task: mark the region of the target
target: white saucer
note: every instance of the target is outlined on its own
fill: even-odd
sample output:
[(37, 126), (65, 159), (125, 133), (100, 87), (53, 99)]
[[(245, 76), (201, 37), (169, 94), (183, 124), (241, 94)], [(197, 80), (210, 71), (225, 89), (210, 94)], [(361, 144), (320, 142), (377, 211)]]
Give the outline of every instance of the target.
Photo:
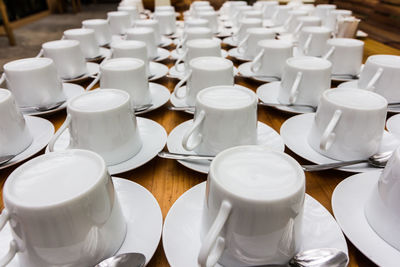
[[(158, 246), (160, 240), (163, 220), (160, 206), (154, 197), (147, 189), (136, 183), (125, 179), (113, 177), (113, 181), (114, 187), (118, 196), (119, 202), (127, 224), (127, 231), (124, 242), (115, 255), (131, 252), (138, 252), (144, 254), (146, 258), (146, 264), (148, 264)], [(12, 239), (11, 230), (8, 223), (0, 233), (0, 255), (5, 255), (9, 247), (9, 241)], [(7, 266), (12, 267), (19, 267), (19, 260), (17, 255)]]
[(153, 59), (153, 61), (159, 62), (164, 60), (168, 58), (170, 56), (170, 52), (167, 50), (163, 48), (157, 48), (157, 55), (156, 59)]
[(22, 112), (26, 115), (40, 115), (51, 114), (57, 112), (66, 108), (68, 100), (74, 97), (82, 94), (85, 93), (85, 89), (81, 86), (76, 84), (68, 83), (63, 83), (63, 90), (65, 97), (66, 95), (66, 100), (63, 104), (58, 107), (57, 108), (45, 111), (28, 111)]
[[(49, 121), (43, 118), (25, 115), (24, 117), (26, 122), (26, 124), (33, 139), (32, 143), (23, 151), (17, 155), (5, 164), (0, 165), (0, 170), (4, 169), (19, 163), (29, 158), (37, 153), (43, 149), (48, 143), (51, 139), (54, 133), (54, 128), (53, 124)], [(1, 255), (5, 254), (0, 254)]]
[[(206, 190), (206, 181), (193, 187), (184, 193), (173, 205), (166, 216), (162, 236), (163, 247), (168, 261), (171, 267), (179, 267), (198, 266), (197, 259), (201, 244), (200, 234), (201, 220)], [(333, 217), (317, 200), (306, 194), (304, 206), (302, 236), (302, 242), (300, 251), (311, 249), (327, 247), (337, 248), (347, 254), (347, 244), (341, 230)], [(215, 267), (222, 267), (218, 263)]]
[(166, 103), (167, 103), (170, 98), (170, 91), (164, 86), (160, 84), (156, 83), (151, 83), (150, 81), (149, 85), (149, 89), (152, 101), (149, 103), (154, 105), (150, 108), (146, 110), (139, 112), (134, 113), (137, 115), (147, 113), (156, 109), (162, 106)]
[[(280, 134), (288, 148), (298, 155), (314, 163), (318, 164), (333, 163), (338, 161), (324, 156), (312, 149), (307, 140), (314, 119), (315, 113), (309, 113), (307, 114), (298, 115), (290, 118), (283, 123), (280, 130)], [(400, 141), (395, 136), (385, 130), (379, 152), (383, 152), (396, 149), (400, 145)], [(362, 172), (375, 171), (380, 169), (368, 166), (368, 163), (363, 163), (346, 167), (338, 168), (340, 170), (350, 172)]]
[[(271, 82), (262, 85), (258, 88), (256, 92), (258, 96), (261, 101), (266, 103), (281, 104), (279, 103), (278, 98), (280, 87), (281, 82)], [(275, 106), (277, 107), (272, 107), (279, 110), (294, 114), (299, 114), (310, 113), (310, 109), (300, 107), (296, 106), (292, 106), (288, 107), (284, 106)]]
[(245, 62), (247, 63), (242, 63), (238, 68), (241, 77), (248, 78), (261, 82), (272, 82), (277, 80), (275, 78), (271, 78), (273, 79), (267, 77), (253, 76), (256, 75), (251, 69), (251, 66), (252, 62)]
[[(161, 151), (165, 145), (167, 138), (167, 134), (165, 130), (161, 125), (154, 121), (145, 118), (137, 117), (137, 123), (139, 128), (139, 132), (143, 143), (142, 147), (138, 153), (134, 156), (126, 161), (115, 165), (108, 166), (108, 172), (112, 175), (125, 172), (139, 167), (143, 165), (155, 157), (157, 153)], [(69, 131), (67, 128), (62, 135), (58, 139), (54, 146), (54, 151), (65, 150), (69, 146), (70, 140), (70, 136)], [(46, 153), (50, 152), (49, 151), (47, 146)]]
[[(180, 58), (182, 56), (178, 54), (176, 50), (177, 49), (175, 49), (171, 51), (170, 54), (171, 59), (176, 60)], [(221, 56), (225, 58), (228, 56), (228, 52), (226, 50), (222, 49), (221, 50)]]
[(102, 47), (100, 47), (99, 50), (100, 54), (96, 57), (88, 59), (86, 59), (86, 61), (91, 62), (96, 62), (104, 60), (106, 58), (111, 58), (112, 53), (110, 49)]
[(88, 71), (83, 75), (77, 78), (69, 79), (62, 79), (62, 82), (66, 82), (73, 83), (86, 81), (88, 79), (92, 78), (99, 73), (100, 68), (99, 64), (92, 62), (86, 62), (86, 67)]
[(397, 136), (400, 137), (400, 114), (396, 115), (395, 115), (389, 118), (386, 123), (386, 127), (389, 132), (392, 133)]
[(219, 38), (224, 38), (229, 37), (233, 35), (233, 33), (231, 29), (226, 29), (225, 27), (221, 27), (217, 33), (215, 33), (215, 36)]
[(223, 39), (222, 42), (223, 43), (230, 46), (235, 47), (239, 44), (238, 43), (237, 41), (235, 42), (232, 37), (227, 37)]
[(249, 57), (248, 57), (238, 52), (238, 48), (233, 48), (228, 51), (229, 56), (237, 60), (242, 61), (251, 61), (254, 59)]
[(171, 45), (172, 43), (173, 45), (173, 41), (169, 38), (165, 36), (161, 36), (161, 43), (158, 45), (161, 47), (167, 47)]
[[(176, 70), (178, 69), (174, 66), (172, 66), (169, 70), (169, 75), (171, 78), (175, 78), (180, 80), (184, 78), (187, 72), (186, 71), (180, 72)], [(234, 66), (233, 65), (234, 76), (238, 75), (238, 69)], [(178, 63), (178, 67), (179, 69), (183, 69), (185, 68), (184, 63), (180, 63), (179, 65)]]
[(369, 35), (365, 32), (361, 30), (357, 30), (356, 35), (357, 38), (367, 38), (368, 36)]
[(150, 75), (155, 75), (148, 81), (151, 81), (159, 79), (167, 75), (169, 69), (168, 68), (166, 65), (159, 63), (150, 61), (149, 64), (149, 69)]
[(354, 245), (357, 249), (373, 262), (379, 266), (392, 267), (398, 266), (400, 259), (400, 252), (385, 241), (371, 228), (364, 214), (364, 205), (372, 190), (377, 184), (381, 172), (377, 171), (365, 173), (357, 174), (344, 179), (335, 189), (332, 196), (332, 206), (333, 212), (338, 223), (347, 237)]
[[(196, 154), (195, 152), (185, 150), (182, 145), (182, 140), (184, 135), (191, 126), (194, 120), (189, 120), (182, 123), (173, 129), (170, 133), (168, 137), (167, 144), (168, 151), (173, 153)], [(277, 132), (267, 125), (261, 122), (258, 122), (258, 145), (268, 146), (269, 147), (279, 151), (284, 151), (284, 144), (282, 139)], [(192, 161), (186, 160), (178, 160), (181, 164), (188, 168), (198, 172), (204, 173), (208, 173), (210, 164), (211, 162), (207, 160), (196, 160)]]

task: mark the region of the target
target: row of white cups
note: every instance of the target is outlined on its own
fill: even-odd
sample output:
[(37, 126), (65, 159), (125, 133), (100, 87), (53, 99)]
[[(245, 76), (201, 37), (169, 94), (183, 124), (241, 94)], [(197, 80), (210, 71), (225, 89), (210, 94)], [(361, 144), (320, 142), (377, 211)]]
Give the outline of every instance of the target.
[[(195, 106), (194, 119), (177, 126), (170, 134), (167, 141), (165, 130), (155, 122), (134, 116), (134, 106), (151, 103), (146, 65), (147, 59), (122, 58), (106, 60), (100, 67), (99, 81), (101, 89), (75, 95), (68, 100), (66, 121), (56, 134), (45, 140), (45, 145), (49, 142), (48, 152), (55, 151), (35, 158), (17, 168), (6, 181), (3, 192), (5, 207), (1, 215), (1, 228), (9, 221), (13, 238), (10, 251), (3, 261), (22, 266), (40, 266), (69, 264), (91, 266), (110, 255), (137, 248), (129, 244), (139, 231), (125, 213), (136, 208), (121, 200), (129, 196), (117, 185), (126, 183), (113, 177), (114, 186), (109, 174), (121, 172), (143, 164), (152, 158), (166, 145), (171, 152), (217, 155), (213, 162), (181, 163), (200, 172), (206, 164), (208, 176), (206, 194), (204, 184), (190, 190), (174, 205), (166, 219), (163, 236), (164, 248), (171, 266), (212, 266), (217, 263), (226, 266), (244, 266), (285, 263), (308, 242), (313, 243), (310, 248), (333, 246), (347, 252), (347, 246), (341, 233), (331, 229), (335, 236), (330, 243), (323, 243), (325, 236), (321, 235), (310, 241), (303, 232), (311, 226), (310, 217), (313, 212), (310, 197), (305, 194), (305, 177), (300, 165), (283, 151), (288, 135), (280, 137), (272, 128), (257, 121), (257, 104), (261, 89), (274, 83), (261, 86), (256, 94), (250, 89), (235, 85), (233, 63), (218, 54), (185, 58), (184, 78), (177, 86), (171, 101), (174, 105)], [(291, 117), (286, 124), (305, 115), (311, 118), (305, 141), (317, 153), (333, 160), (365, 159), (379, 151), (383, 138), (388, 102), (395, 101), (395, 80), (399, 75), (399, 58), (395, 56), (373, 56), (368, 59), (355, 86), (329, 90), (333, 64), (328, 60), (310, 56), (291, 57), (292, 49), (285, 60), (279, 53), (270, 53), (264, 48), (253, 64), (252, 69), (264, 70), (263, 66), (271, 65), (273, 55), (277, 55), (276, 62), (282, 62), (277, 100), (282, 103), (318, 105), (316, 113)], [(43, 44), (44, 55), (52, 58), (39, 58), (12, 62), (5, 66), (5, 78), (17, 101), (18, 106), (41, 106), (65, 99), (61, 83), (57, 78), (60, 66), (75, 71), (75, 64), (56, 64), (75, 57), (75, 52), (51, 54), (52, 49)], [(378, 172), (366, 173), (372, 181), (364, 194), (365, 202), (361, 204), (362, 215), (359, 219), (366, 224), (369, 232), (363, 234), (382, 240), (377, 244), (395, 254), (399, 250), (396, 206), (400, 195), (396, 174), (399, 170), (400, 151), (396, 150), (382, 175)], [(33, 143), (35, 138), (29, 128), (30, 116), (22, 116), (9, 90), (0, 89), (0, 107), (5, 133), (1, 148), (5, 155), (20, 153)], [(189, 224), (191, 211), (182, 204), (185, 198), (195, 200), (198, 207), (196, 211), (202, 218), (201, 223)], [(25, 88), (36, 79), (45, 85), (42, 90), (29, 95)], [(186, 34), (179, 43), (185, 56), (190, 56), (191, 44)], [(379, 264), (392, 263), (397, 254), (385, 260), (364, 251), (365, 246), (359, 249)], [(128, 166), (112, 167), (136, 157), (141, 153), (150, 155)], [(157, 246), (160, 236), (145, 253), (148, 262)], [(190, 11), (196, 10), (196, 6), (209, 6), (209, 2), (194, 2)], [(75, 78), (83, 73), (83, 69), (62, 78)], [(352, 241), (359, 243), (350, 230), (343, 229)], [(275, 41), (274, 49), (285, 49), (281, 41)], [(198, 232), (187, 234), (181, 223)], [(203, 47), (209, 40), (198, 39), (197, 47)], [(187, 79), (187, 88), (183, 96), (181, 87)], [(341, 49), (328, 49), (332, 55)], [(159, 220), (160, 214), (158, 205), (155, 217)], [(344, 190), (349, 189), (341, 183), (338, 188)], [(358, 175), (354, 179), (364, 186)], [(152, 224), (143, 218), (142, 224)], [(316, 219), (310, 231), (315, 231)], [(136, 91), (125, 92), (132, 86)], [(207, 204), (202, 207), (204, 196)], [(366, 89), (374, 88), (375, 92)]]

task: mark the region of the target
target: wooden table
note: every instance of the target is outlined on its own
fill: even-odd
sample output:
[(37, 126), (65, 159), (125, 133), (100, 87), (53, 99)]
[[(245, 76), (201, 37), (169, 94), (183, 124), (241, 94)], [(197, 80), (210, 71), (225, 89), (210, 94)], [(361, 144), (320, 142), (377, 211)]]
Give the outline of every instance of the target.
[[(152, 192), (155, 197), (159, 202), (164, 219), (172, 205), (183, 193), (192, 187), (206, 180), (207, 175), (195, 172), (181, 165), (177, 162), (173, 160), (169, 160), (156, 157), (145, 165), (137, 169), (115, 176), (122, 177), (137, 182)], [(338, 171), (326, 171), (315, 173), (306, 173), (306, 192), (316, 199), (332, 213), (331, 202), (331, 196), (336, 185), (351, 174)], [(175, 127), (181, 123), (192, 118), (188, 113), (170, 111), (165, 106), (142, 116), (151, 119), (159, 123), (165, 128), (168, 133)], [(291, 116), (271, 108), (260, 108), (258, 112), (259, 120), (269, 125), (279, 132), (281, 124)], [(370, 39), (365, 39), (365, 45), (364, 60), (369, 56), (375, 54), (393, 54), (400, 55), (400, 50), (392, 48)], [(362, 254), (349, 242), (348, 243), (350, 258), (350, 266), (370, 266), (374, 264)], [(148, 266), (169, 266), (162, 248), (161, 241), (154, 256)], [(56, 129), (62, 124), (66, 116), (65, 110), (46, 117), (53, 123)], [(243, 85), (254, 90), (261, 84), (242, 78), (236, 78), (236, 83)], [(5, 181), (8, 176), (16, 167), (12, 167), (4, 170), (0, 170), (0, 186), (3, 187)], [(172, 91), (177, 80), (166, 78), (157, 81), (166, 86)], [(308, 162), (286, 149), (286, 152), (291, 155), (302, 164)], [(171, 67), (173, 62), (169, 61), (165, 63)], [(1, 200), (0, 208), (4, 208)], [(44, 153), (42, 150), (38, 155)], [(2, 200), (2, 191), (0, 197)], [(238, 62), (234, 62), (236, 66)]]

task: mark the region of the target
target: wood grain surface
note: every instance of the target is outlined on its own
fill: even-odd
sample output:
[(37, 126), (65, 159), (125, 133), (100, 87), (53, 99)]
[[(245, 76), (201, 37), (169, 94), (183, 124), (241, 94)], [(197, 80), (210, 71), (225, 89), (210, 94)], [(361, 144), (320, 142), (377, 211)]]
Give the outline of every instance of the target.
[[(192, 187), (206, 180), (207, 175), (192, 171), (173, 160), (169, 160), (156, 157), (145, 165), (139, 168), (116, 176), (131, 180), (142, 185), (150, 191), (155, 197), (160, 205), (164, 219), (172, 205), (183, 193)], [(334, 189), (338, 183), (352, 174), (338, 171), (324, 171), (315, 173), (306, 173), (306, 192), (316, 199), (332, 213), (331, 202), (331, 197)], [(168, 133), (176, 126), (185, 121), (191, 119), (191, 115), (181, 112), (176, 112), (168, 110), (166, 106), (172, 104), (168, 103), (161, 108), (140, 116), (154, 120), (163, 126)], [(259, 120), (269, 125), (279, 132), (281, 125), (290, 115), (271, 108), (261, 108), (257, 111)], [(364, 60), (369, 56), (375, 54), (393, 54), (400, 55), (400, 50), (389, 47), (378, 42), (367, 38), (365, 41), (365, 47)], [(372, 266), (374, 265), (349, 242), (348, 243), (350, 258), (350, 266)], [(148, 266), (152, 267), (157, 266), (169, 266), (162, 248), (161, 241), (154, 256)], [(62, 124), (66, 116), (65, 110), (52, 115), (44, 117), (53, 123), (56, 129)], [(247, 87), (255, 91), (260, 83), (237, 77), (236, 83)], [(19, 165), (4, 170), (0, 170), (0, 186), (2, 188), (7, 177)], [(177, 80), (166, 78), (155, 81), (166, 86), (172, 91)], [(296, 155), (286, 148), (286, 152), (291, 155), (301, 163), (307, 163), (307, 161)], [(170, 67), (174, 62), (169, 60), (164, 63)], [(45, 153), (43, 150), (35, 156)], [(1, 200), (0, 209), (4, 208)], [(2, 190), (0, 193), (0, 199), (2, 199)], [(131, 203), (135, 205), (140, 205), (140, 203)], [(239, 62), (234, 62), (237, 67)]]

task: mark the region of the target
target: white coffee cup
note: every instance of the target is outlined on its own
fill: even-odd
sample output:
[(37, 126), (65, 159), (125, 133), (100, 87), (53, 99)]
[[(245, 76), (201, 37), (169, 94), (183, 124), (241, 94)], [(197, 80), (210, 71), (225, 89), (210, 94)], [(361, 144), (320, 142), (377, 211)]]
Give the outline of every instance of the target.
[(100, 88), (111, 88), (123, 90), (129, 94), (131, 103), (133, 107), (148, 104), (151, 102), (151, 98), (148, 81), (146, 73), (144, 61), (136, 58), (115, 58), (103, 62), (100, 66), (101, 75), (100, 80)]
[(182, 37), (179, 41), (176, 47), (176, 52), (177, 50), (178, 54), (183, 54), (184, 51), (185, 53), (186, 47), (186, 42), (190, 40), (199, 39), (211, 39), (213, 38), (213, 34), (210, 28), (202, 27), (191, 27), (185, 29)]
[(271, 19), (275, 12), (276, 7), (279, 6), (279, 2), (277, 1), (262, 1), (263, 3), (263, 18), (266, 19)]
[(241, 20), (240, 20), (238, 29), (236, 33), (232, 36), (233, 41), (240, 43), (247, 35), (247, 29), (252, 28), (258, 28), (262, 27), (262, 20), (254, 18), (245, 18)]
[(94, 30), (92, 29), (78, 28), (80, 29), (72, 29), (64, 31), (63, 35), (64, 35), (65, 39), (74, 40), (76, 40), (80, 42), (80, 46), (84, 56), (87, 59), (95, 58), (99, 56), (100, 55), (100, 51), (95, 35)]
[(237, 49), (238, 53), (239, 53), (248, 58), (254, 58), (260, 51), (260, 47), (258, 46), (258, 42), (262, 40), (274, 39), (276, 35), (275, 31), (270, 29), (264, 28), (248, 28), (246, 37), (238, 44)]
[(327, 51), (323, 58), (328, 59), (332, 64), (332, 74), (358, 75), (360, 72), (363, 56), (364, 42), (359, 40), (347, 38), (336, 38), (327, 40)]
[[(192, 59), (200, 57), (210, 56), (215, 57), (221, 57), (221, 46), (219, 41), (215, 39), (195, 39), (187, 41), (186, 45), (187, 49), (179, 59), (175, 63), (175, 67), (177, 71), (183, 72), (187, 72), (190, 68), (189, 63)], [(179, 67), (181, 62), (184, 62), (184, 68), (180, 69)]]
[(153, 19), (147, 19), (145, 20), (137, 20), (135, 23), (135, 27), (147, 27), (152, 28), (154, 32), (155, 40), (155, 41), (158, 46), (161, 42), (161, 39), (160, 26), (158, 21)]
[(13, 238), (10, 244), (10, 260), (17, 254), (20, 266), (30, 266), (34, 267), (49, 266), (93, 266), (100, 261), (113, 255), (119, 249), (125, 238), (127, 227), (111, 178), (107, 171), (104, 160), (98, 155), (90, 151), (73, 149), (67, 151), (44, 154), (25, 163), (12, 172), (4, 184), (3, 197), (5, 207), (0, 215), (1, 229), (8, 221)]
[(220, 86), (212, 86), (199, 91), (196, 97), (195, 108), (195, 113), (193, 123), (184, 136), (182, 140), (182, 145), (185, 150), (191, 151), (193, 150), (200, 154), (215, 155), (223, 150), (234, 146), (243, 145), (252, 145), (257, 143), (257, 97), (254, 92), (247, 88), (241, 86), (225, 85)]
[(101, 19), (88, 19), (90, 20), (86, 20), (82, 21), (82, 27), (85, 28), (92, 29), (95, 31), (95, 35), (97, 42), (99, 46), (104, 46), (110, 44), (112, 39), (111, 31), (107, 20)]
[(27, 58), (9, 62), (3, 66), (8, 89), (12, 92), (19, 107), (40, 107), (53, 104), (62, 101), (66, 99), (63, 90), (63, 86), (58, 76), (56, 67), (52, 59), (48, 58)]
[(284, 28), (288, 31), (286, 32), (292, 33), (295, 31), (298, 26), (298, 20), (296, 20), (300, 17), (308, 16), (308, 12), (304, 10), (300, 10), (296, 9), (297, 10), (291, 10), (287, 13), (289, 13), (289, 15), (288, 19), (284, 22)]
[(107, 16), (110, 27), (111, 33), (115, 35), (121, 35), (125, 34), (127, 29), (130, 28), (131, 24), (131, 16), (128, 12), (124, 11), (113, 11), (107, 13)]
[(285, 22), (289, 17), (289, 12), (292, 8), (290, 6), (286, 5), (278, 5), (280, 6), (276, 6), (273, 14), (271, 18), (272, 22), (274, 26), (280, 26), (284, 24)]
[(202, 6), (194, 7), (192, 14), (195, 17), (199, 17), (199, 14), (203, 12), (207, 12), (214, 11), (214, 8), (213, 7), (209, 5), (204, 5), (206, 6)]
[(326, 45), (327, 41), (331, 38), (331, 34), (332, 34), (331, 30), (325, 27), (308, 26), (302, 28), (300, 32), (299, 39), (299, 47), (303, 55), (310, 56), (315, 56), (319, 57), (323, 56), (326, 50)]
[(146, 13), (145, 8), (144, 10), (143, 2), (139, 0), (122, 0), (121, 2), (120, 0), (119, 6), (133, 6), (137, 8), (140, 13)]
[(317, 5), (314, 11), (314, 15), (319, 17), (322, 21), (322, 25), (325, 26), (326, 24), (327, 19), (329, 16), (331, 11), (335, 10), (336, 9), (336, 5), (330, 4), (321, 4)]
[(142, 143), (137, 124), (136, 118), (132, 109), (131, 100), (128, 93), (117, 89), (102, 89), (90, 91), (82, 95), (75, 97), (68, 102), (67, 109), (68, 114), (66, 120), (53, 137), (49, 143), (49, 152), (54, 151), (54, 144), (62, 133), (68, 128), (70, 135), (70, 141), (68, 149), (78, 148), (90, 150), (97, 153), (102, 156), (108, 166), (118, 164), (131, 158), (137, 154), (142, 147)]
[(249, 266), (275, 264), (286, 264), (300, 250), (305, 192), (305, 175), (299, 163), (287, 154), (261, 146), (237, 146), (220, 152), (211, 163), (207, 181), (207, 188), (201, 222), (201, 235), (202, 243), (198, 258), (200, 267), (213, 266), (217, 261), (224, 266)]
[(0, 88), (0, 114), (1, 119), (0, 128), (0, 156), (17, 155), (23, 151), (32, 143), (33, 139), (28, 129), (24, 118), (22, 114), (16, 105), (14, 98), (9, 90), (3, 89)]
[(208, 20), (200, 18), (189, 18), (184, 21), (184, 27), (185, 29), (189, 28), (200, 27), (204, 27), (209, 28)]
[[(174, 89), (174, 95), (179, 99), (185, 99), (185, 101), (189, 106), (193, 106), (195, 103), (197, 94), (203, 89), (211, 86), (226, 85), (234, 86), (233, 62), (229, 60), (221, 57), (198, 57), (193, 59), (189, 63), (189, 68), (184, 78), (177, 83)], [(186, 88), (183, 94), (181, 88), (184, 83), (187, 83)]]
[(199, 12), (198, 15), (199, 18), (206, 19), (208, 22), (208, 27), (210, 28), (213, 33), (218, 33), (219, 31), (218, 15), (217, 12), (213, 11), (208, 11), (204, 12)]
[(164, 6), (156, 6), (155, 9), (154, 13), (163, 12), (167, 11), (170, 12), (174, 12), (175, 14), (175, 8), (174, 6), (166, 5)]
[(399, 217), (398, 210), (398, 206), (400, 193), (399, 188), (399, 156), (399, 147), (393, 153), (386, 166), (379, 178), (364, 206), (364, 213), (369, 224), (374, 231), (384, 240), (396, 249), (400, 250), (400, 241), (399, 243), (400, 232), (398, 226)]
[(293, 56), (293, 43), (281, 40), (262, 40), (258, 41), (259, 53), (252, 62), (251, 69), (255, 74), (281, 78), (286, 61)]
[(234, 20), (237, 10), (238, 7), (242, 6), (246, 6), (247, 4), (247, 2), (245, 1), (232, 1), (229, 7), (229, 18), (232, 20)]
[(246, 11), (250, 11), (254, 9), (250, 6), (246, 5), (244, 6), (239, 6), (235, 8), (235, 13), (233, 17), (231, 19), (233, 23), (233, 26), (238, 27), (240, 24), (240, 20), (244, 18), (243, 13)]
[(390, 55), (375, 55), (368, 57), (368, 58), (360, 75), (358, 82), (358, 88), (372, 90), (377, 93), (385, 97), (389, 103), (396, 102), (400, 102), (400, 91), (398, 90), (398, 86), (400, 83), (400, 56)]
[(297, 24), (296, 28), (292, 31), (296, 38), (297, 37), (303, 27), (312, 26), (320, 26), (322, 25), (322, 21), (319, 17), (315, 16), (301, 16), (296, 18)]
[(70, 79), (78, 77), (84, 75), (87, 71), (85, 58), (80, 47), (80, 42), (76, 40), (57, 40), (44, 43), (42, 47), (44, 53), (44, 57), (51, 58), (54, 62), (59, 76), (64, 79)]
[(146, 43), (145, 43), (141, 41), (129, 40), (125, 40), (120, 42), (112, 43), (111, 47), (112, 53), (113, 58), (136, 58), (141, 60), (145, 63), (146, 73), (148, 77), (150, 75), (149, 66), (149, 61), (147, 53)]
[(374, 154), (378, 152), (384, 131), (387, 108), (387, 101), (381, 96), (377, 94), (366, 90), (347, 88), (336, 88), (338, 89), (327, 90), (322, 94), (311, 130), (308, 137), (308, 142), (313, 149), (325, 156), (338, 160), (353, 160), (366, 159)]
[(166, 35), (170, 35), (176, 32), (176, 17), (175, 12), (165, 11), (161, 12), (161, 11), (155, 13), (154, 17), (159, 23), (160, 33)]
[(157, 57), (158, 56), (157, 49), (157, 44), (156, 44), (154, 31), (152, 28), (146, 27), (134, 27), (136, 28), (131, 28), (126, 31), (127, 36), (126, 40), (132, 40), (141, 41), (145, 43), (146, 45), (149, 59), (152, 59)]
[(138, 10), (137, 7), (133, 6), (118, 6), (118, 11), (124, 11), (129, 13), (131, 21), (131, 26), (136, 20), (140, 19), (140, 15)]
[(281, 87), (279, 91), (278, 100), (280, 103), (289, 104), (303, 104), (317, 106), (319, 102), (322, 93), (326, 90), (330, 88), (331, 80), (331, 70), (332, 64), (327, 60), (314, 57), (294, 57), (288, 59), (284, 67), (281, 82)]
[(350, 17), (352, 15), (352, 11), (350, 10), (337, 9), (330, 11), (328, 16), (325, 21), (325, 27), (326, 27), (332, 30), (332, 32), (336, 33), (337, 31), (337, 24), (338, 18)]

